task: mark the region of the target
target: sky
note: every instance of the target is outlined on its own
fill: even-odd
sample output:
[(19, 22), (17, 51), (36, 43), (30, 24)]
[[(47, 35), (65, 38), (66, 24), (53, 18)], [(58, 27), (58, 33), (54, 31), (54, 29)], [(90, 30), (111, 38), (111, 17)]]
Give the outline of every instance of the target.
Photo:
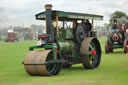
[(113, 13), (115, 11), (122, 11), (128, 14), (128, 0), (95, 0), (1, 0), (0, 3), (0, 29), (4, 27), (13, 26), (21, 26), (22, 24), (22, 22), (25, 27), (29, 27), (29, 25), (34, 24), (38, 24), (40, 25), (44, 22), (35, 20), (35, 14), (39, 13), (40, 12), (45, 10), (44, 6), (46, 5), (44, 4), (52, 4), (53, 6), (53, 8), (51, 9), (66, 11), (72, 12), (85, 13), (97, 14), (105, 16), (103, 21), (100, 21), (96, 24), (101, 25), (99, 24), (103, 25), (103, 23), (108, 23), (111, 13)]

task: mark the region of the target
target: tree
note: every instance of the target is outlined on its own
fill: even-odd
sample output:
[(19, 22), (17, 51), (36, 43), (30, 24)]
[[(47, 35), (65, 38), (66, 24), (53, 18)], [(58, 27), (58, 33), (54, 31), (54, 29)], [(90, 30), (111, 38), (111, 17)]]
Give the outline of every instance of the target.
[(104, 29), (105, 31), (109, 31), (109, 24), (105, 23), (104, 24)]
[(126, 13), (119, 11), (115, 11), (115, 12), (111, 14), (109, 22), (110, 22), (110, 25), (113, 19), (114, 18), (118, 18), (119, 19), (123, 17), (128, 19), (128, 17)]
[(30, 26), (30, 30), (31, 28), (33, 32), (40, 32), (38, 31), (43, 32), (45, 31), (45, 27), (42, 25), (36, 25), (34, 24)]

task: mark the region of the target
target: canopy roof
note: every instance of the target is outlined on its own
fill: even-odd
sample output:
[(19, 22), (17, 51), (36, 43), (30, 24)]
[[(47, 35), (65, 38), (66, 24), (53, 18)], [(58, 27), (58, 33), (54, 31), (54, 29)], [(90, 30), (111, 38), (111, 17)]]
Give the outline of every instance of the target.
[[(52, 11), (52, 17), (54, 17), (58, 15), (59, 20), (66, 19), (72, 20), (73, 19), (79, 20), (88, 19), (99, 20), (103, 20), (103, 16), (99, 15), (92, 14), (82, 13), (68, 12), (61, 11), (53, 10)], [(37, 20), (45, 20), (45, 11), (40, 13), (39, 13), (35, 15)]]

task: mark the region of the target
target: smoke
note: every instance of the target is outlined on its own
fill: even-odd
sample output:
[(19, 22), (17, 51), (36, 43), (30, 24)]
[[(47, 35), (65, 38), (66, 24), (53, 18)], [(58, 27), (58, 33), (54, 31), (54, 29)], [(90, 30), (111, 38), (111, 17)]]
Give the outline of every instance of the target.
[(8, 15), (4, 9), (5, 8), (0, 7), (0, 23), (2, 23), (8, 21)]
[(4, 10), (1, 6), (0, 8), (0, 12), (3, 12)]
[(123, 24), (126, 23), (124, 24), (128, 23), (128, 19), (125, 17), (121, 17), (121, 18), (117, 20), (119, 24)]

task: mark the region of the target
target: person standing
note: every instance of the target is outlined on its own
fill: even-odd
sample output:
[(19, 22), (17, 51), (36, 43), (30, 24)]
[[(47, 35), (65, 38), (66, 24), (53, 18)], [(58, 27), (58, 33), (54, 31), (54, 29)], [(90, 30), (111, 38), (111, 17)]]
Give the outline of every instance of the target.
[(90, 32), (92, 29), (92, 25), (87, 18), (85, 24), (86, 28), (85, 31), (87, 32), (88, 36), (90, 36)]

